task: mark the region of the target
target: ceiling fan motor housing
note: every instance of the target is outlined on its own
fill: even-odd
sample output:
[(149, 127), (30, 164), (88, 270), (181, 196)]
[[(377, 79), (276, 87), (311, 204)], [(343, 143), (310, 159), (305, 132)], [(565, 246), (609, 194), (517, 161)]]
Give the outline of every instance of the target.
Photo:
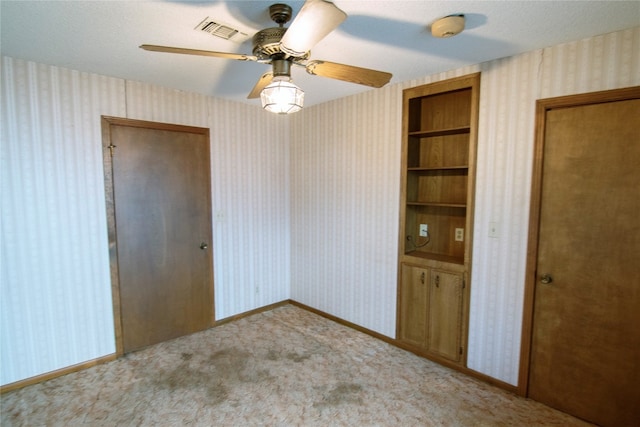
[(310, 53), (306, 52), (300, 55), (288, 55), (282, 50), (280, 42), (287, 30), (282, 26), (292, 18), (292, 8), (286, 4), (278, 3), (269, 6), (269, 13), (272, 20), (279, 25), (279, 27), (267, 28), (257, 32), (253, 37), (253, 55), (257, 57), (259, 61), (268, 61), (272, 59), (281, 58), (286, 56), (290, 60), (294, 62), (301, 61), (308, 59)]
[(280, 46), (280, 41), (284, 35), (287, 29), (282, 27), (275, 27), (273, 28), (267, 28), (256, 33), (253, 38), (253, 54), (261, 60), (267, 60), (271, 58), (271, 56), (282, 53)]
[(260, 31), (255, 34), (253, 38), (253, 54), (260, 60), (268, 60), (274, 55), (282, 54), (280, 47), (280, 41), (287, 30), (282, 26), (291, 19), (292, 13), (292, 8), (286, 4), (276, 3), (269, 6), (269, 12), (271, 19), (280, 27), (268, 28)]
[(287, 56), (289, 60), (296, 62), (303, 61), (309, 58), (311, 52), (306, 52), (302, 55), (296, 56), (295, 57), (287, 55), (281, 48), (280, 42), (287, 30), (287, 28), (279, 27), (273, 27), (262, 30), (256, 33), (253, 37), (253, 55), (257, 57), (259, 61), (268, 61), (277, 57), (283, 57)]

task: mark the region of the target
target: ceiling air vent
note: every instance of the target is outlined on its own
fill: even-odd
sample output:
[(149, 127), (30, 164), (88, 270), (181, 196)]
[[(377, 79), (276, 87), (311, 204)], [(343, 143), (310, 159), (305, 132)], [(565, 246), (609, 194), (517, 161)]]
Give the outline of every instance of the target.
[(213, 36), (239, 43), (241, 43), (249, 39), (250, 37), (247, 33), (243, 32), (217, 20), (207, 17), (201, 23), (197, 25), (195, 29), (205, 32)]

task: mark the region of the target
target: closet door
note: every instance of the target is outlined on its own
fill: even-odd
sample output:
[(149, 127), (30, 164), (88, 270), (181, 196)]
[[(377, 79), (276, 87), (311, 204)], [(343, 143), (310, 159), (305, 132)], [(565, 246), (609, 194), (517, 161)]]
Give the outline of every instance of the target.
[(640, 327), (640, 264), (637, 259), (640, 252), (640, 167), (640, 139), (637, 126), (640, 113), (640, 90), (626, 91), (632, 99), (609, 101), (598, 96), (591, 101), (583, 95), (581, 103), (566, 97), (567, 106), (549, 107), (544, 113), (544, 140), (542, 146), (538, 143), (541, 177), (537, 256), (530, 280), (535, 276), (535, 290), (528, 392), (530, 397), (566, 412), (603, 426), (623, 426), (640, 425)]
[(121, 320), (121, 351), (127, 352), (208, 328), (213, 324), (213, 285), (211, 245), (211, 208), (209, 152), (209, 134), (207, 129), (120, 119), (105, 119), (103, 124), (108, 130), (107, 152), (112, 168), (112, 187), (107, 189), (108, 194), (112, 190), (113, 208), (111, 244), (117, 249), (117, 257), (112, 257), (112, 268), (117, 268), (117, 284), (113, 294), (120, 294), (115, 313)]

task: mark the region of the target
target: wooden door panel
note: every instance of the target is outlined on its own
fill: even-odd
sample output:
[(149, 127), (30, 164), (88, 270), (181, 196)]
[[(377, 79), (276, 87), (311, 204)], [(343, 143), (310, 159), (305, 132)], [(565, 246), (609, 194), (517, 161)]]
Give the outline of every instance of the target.
[(450, 360), (459, 361), (461, 357), (460, 346), (461, 346), (462, 304), (463, 287), (462, 275), (435, 270), (432, 272), (430, 292), (430, 307), (428, 315), (429, 333), (429, 350), (434, 352)]
[(402, 264), (401, 278), (399, 339), (413, 345), (422, 348), (426, 348), (427, 344), (427, 321), (429, 279), (429, 271), (428, 269)]
[[(209, 151), (208, 130), (147, 123), (145, 127), (134, 121), (135, 127), (126, 122), (111, 125), (110, 134), (112, 144), (116, 146), (112, 160), (120, 303), (123, 351), (127, 352), (210, 327), (213, 321), (212, 262), (209, 249), (200, 249), (201, 243), (211, 244), (211, 225)], [(160, 126), (159, 130), (148, 126)]]
[(529, 397), (601, 425), (640, 425), (640, 331), (640, 264), (637, 259), (640, 252), (640, 139), (636, 120), (640, 113), (640, 99), (552, 109), (547, 111), (536, 275), (550, 274), (553, 281), (547, 284), (536, 282), (535, 291), (529, 382)]

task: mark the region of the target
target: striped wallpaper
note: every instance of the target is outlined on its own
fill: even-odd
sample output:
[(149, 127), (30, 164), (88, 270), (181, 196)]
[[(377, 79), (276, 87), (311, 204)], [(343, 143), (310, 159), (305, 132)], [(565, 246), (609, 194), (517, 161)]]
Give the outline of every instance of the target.
[(115, 351), (109, 268), (101, 142), (100, 115), (107, 115), (204, 127), (210, 128), (214, 224), (213, 244), (216, 320), (287, 299), (290, 295), (288, 148), (288, 123), (265, 113), (258, 107), (127, 81), (2, 57), (2, 140), (0, 152), (2, 201), (0, 314), (1, 352), (0, 384), (6, 384), (110, 354)]
[(100, 114), (124, 116), (125, 96), (121, 80), (2, 57), (2, 136), (0, 148), (1, 223), (0, 298), (1, 379), (4, 384), (109, 354), (115, 351), (109, 271), (100, 123)]
[(395, 321), (396, 275), (400, 157), (398, 146), (401, 117), (401, 91), (382, 89), (312, 107), (291, 117), (291, 217), (292, 299), (389, 336), (394, 336)]
[[(292, 245), (292, 298), (388, 336), (395, 336), (396, 291), (401, 131), (401, 89), (480, 71), (481, 79), (477, 169), (468, 360), (470, 368), (516, 386), (518, 375), (534, 130), (535, 99), (640, 84), (640, 28), (627, 30), (523, 54), (398, 84), (305, 109), (291, 119)], [(499, 237), (488, 238), (489, 222), (498, 223)]]
[[(0, 303), (0, 385), (10, 383), (115, 352), (105, 218), (100, 125), (100, 114), (205, 127), (211, 128), (213, 235), (216, 319), (220, 319), (290, 298), (389, 336), (395, 335), (401, 107), (401, 92), (405, 88), (475, 72), (482, 71), (469, 348), (469, 367), (509, 383), (516, 384), (520, 343), (535, 99), (640, 84), (640, 27), (405, 82), (304, 109), (291, 117), (270, 116), (257, 107), (154, 86), (2, 57), (2, 78), (0, 166), (1, 212)], [(499, 224), (499, 238), (488, 238), (488, 222)]]

